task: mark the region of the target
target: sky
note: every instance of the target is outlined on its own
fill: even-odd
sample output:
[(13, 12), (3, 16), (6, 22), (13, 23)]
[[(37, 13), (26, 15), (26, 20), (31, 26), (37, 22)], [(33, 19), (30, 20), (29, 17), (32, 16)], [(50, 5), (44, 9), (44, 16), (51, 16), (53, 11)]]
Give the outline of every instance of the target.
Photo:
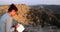
[(21, 4), (32, 5), (37, 5), (42, 4), (53, 5), (60, 5), (60, 0), (0, 0), (0, 5), (13, 4), (11, 3), (17, 4)]

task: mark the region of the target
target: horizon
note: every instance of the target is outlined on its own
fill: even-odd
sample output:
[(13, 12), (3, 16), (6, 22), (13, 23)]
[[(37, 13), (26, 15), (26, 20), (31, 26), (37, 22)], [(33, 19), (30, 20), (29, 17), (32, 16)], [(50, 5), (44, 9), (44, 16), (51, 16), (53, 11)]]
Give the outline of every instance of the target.
[(60, 5), (60, 0), (44, 0), (46, 1), (42, 0), (27, 0), (29, 1), (25, 0), (0, 0), (0, 5), (5, 5), (14, 3), (15, 4), (21, 4), (32, 5), (39, 5), (43, 4), (50, 5)]

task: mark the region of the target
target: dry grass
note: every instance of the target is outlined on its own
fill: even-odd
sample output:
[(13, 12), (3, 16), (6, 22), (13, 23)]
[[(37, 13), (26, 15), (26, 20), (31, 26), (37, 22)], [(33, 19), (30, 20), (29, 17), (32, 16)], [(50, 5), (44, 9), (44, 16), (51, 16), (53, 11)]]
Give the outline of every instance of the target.
[[(30, 7), (24, 4), (16, 4), (16, 5), (18, 9), (18, 13), (17, 11), (18, 15), (12, 17), (19, 22), (26, 24), (28, 24), (28, 21), (26, 17), (28, 12), (29, 12), (29, 9)], [(6, 6), (0, 6), (0, 15), (2, 15), (6, 13), (8, 11), (9, 5), (4, 5)]]

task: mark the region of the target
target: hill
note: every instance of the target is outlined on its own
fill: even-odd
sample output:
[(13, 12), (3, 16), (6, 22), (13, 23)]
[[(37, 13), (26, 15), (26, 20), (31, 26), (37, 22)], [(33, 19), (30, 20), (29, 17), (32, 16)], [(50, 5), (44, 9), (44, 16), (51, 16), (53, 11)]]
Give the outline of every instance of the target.
[[(40, 5), (32, 6), (28, 6), (24, 4), (16, 4), (16, 5), (18, 9), (17, 15), (12, 17), (14, 18), (14, 19), (23, 24), (28, 25), (36, 26), (37, 25), (41, 25), (42, 27), (47, 26), (51, 25), (49, 26), (55, 26), (60, 27), (59, 23), (60, 25), (60, 10), (59, 12), (60, 8), (60, 5)], [(7, 12), (9, 7), (9, 5), (4, 5), (6, 6), (2, 5), (4, 6), (0, 6), (0, 14), (1, 16)]]

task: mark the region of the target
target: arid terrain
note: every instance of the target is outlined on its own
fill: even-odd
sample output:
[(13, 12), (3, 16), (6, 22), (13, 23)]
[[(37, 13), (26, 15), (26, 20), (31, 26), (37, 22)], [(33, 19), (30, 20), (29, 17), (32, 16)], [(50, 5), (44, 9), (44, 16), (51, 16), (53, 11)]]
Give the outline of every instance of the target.
[[(35, 32), (40, 32), (40, 30), (45, 29), (43, 31), (47, 30), (50, 29), (51, 29), (52, 31), (52, 27), (54, 27), (56, 28), (53, 28), (53, 30), (55, 29), (56, 31), (55, 32), (58, 30), (56, 30), (56, 29), (60, 30), (57, 28), (60, 28), (60, 5), (37, 5), (33, 6), (35, 5), (31, 6), (28, 6), (24, 4), (16, 4), (16, 6), (18, 9), (17, 15), (12, 17), (18, 22), (21, 23), (25, 26), (26, 30), (24, 31)], [(0, 18), (3, 14), (7, 13), (9, 6), (10, 5), (0, 5)], [(46, 30), (46, 28), (47, 28), (47, 29)], [(49, 31), (50, 31), (51, 30), (49, 30)], [(59, 32), (60, 31), (58, 31), (58, 32)]]

